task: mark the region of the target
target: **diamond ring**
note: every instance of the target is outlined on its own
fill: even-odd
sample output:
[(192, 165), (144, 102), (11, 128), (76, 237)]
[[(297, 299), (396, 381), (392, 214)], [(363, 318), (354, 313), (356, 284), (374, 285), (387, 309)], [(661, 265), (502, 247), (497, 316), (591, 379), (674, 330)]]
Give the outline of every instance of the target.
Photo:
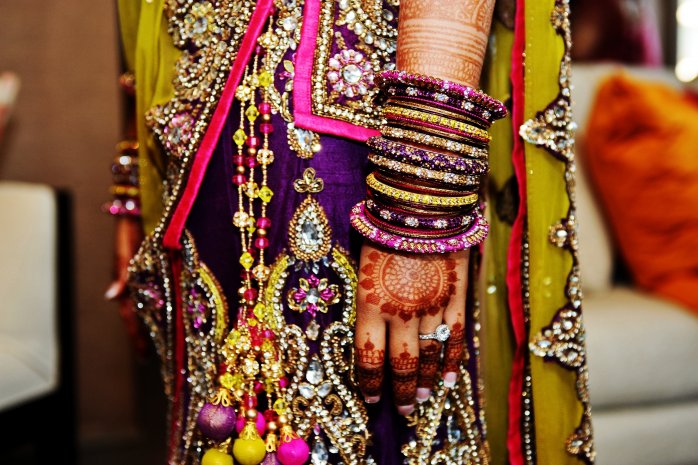
[(450, 337), (450, 330), (447, 324), (440, 324), (432, 333), (426, 334), (420, 334), (419, 337), (420, 340), (436, 340), (443, 343)]

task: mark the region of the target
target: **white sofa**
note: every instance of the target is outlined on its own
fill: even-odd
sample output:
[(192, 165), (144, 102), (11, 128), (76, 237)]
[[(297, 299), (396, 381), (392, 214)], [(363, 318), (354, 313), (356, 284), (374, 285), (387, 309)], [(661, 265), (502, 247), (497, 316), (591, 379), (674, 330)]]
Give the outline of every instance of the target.
[(52, 187), (38, 183), (0, 181), (0, 446), (0, 463), (44, 463), (49, 456), (62, 463), (75, 464), (75, 414), (72, 339), (73, 314), (71, 302), (72, 272), (70, 265), (71, 250), (69, 195)]
[[(597, 465), (698, 465), (698, 318), (676, 304), (649, 295), (633, 288), (631, 284), (616, 279), (617, 252), (583, 168), (583, 144), (579, 144), (577, 153), (578, 163), (577, 189), (580, 251), (580, 264), (585, 295), (584, 304), (593, 424), (597, 451)], [(573, 65), (573, 113), (579, 125), (578, 136), (582, 138), (599, 79), (618, 69), (619, 65), (605, 64), (582, 65)], [(670, 70), (633, 67), (622, 67), (634, 76), (663, 82), (673, 86), (679, 85)]]

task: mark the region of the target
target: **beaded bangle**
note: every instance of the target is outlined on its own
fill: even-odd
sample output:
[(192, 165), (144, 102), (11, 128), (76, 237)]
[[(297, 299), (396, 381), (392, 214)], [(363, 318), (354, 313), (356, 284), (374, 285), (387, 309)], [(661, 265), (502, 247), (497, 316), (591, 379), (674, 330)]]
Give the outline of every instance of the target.
[(417, 229), (387, 222), (371, 214), (369, 210), (365, 208), (364, 210), (364, 214), (367, 220), (383, 231), (409, 238), (434, 239), (452, 237), (462, 232), (467, 228), (464, 227), (459, 227), (449, 230), (435, 230)]
[(117, 153), (114, 158), (111, 166), (112, 186), (108, 189), (113, 199), (102, 206), (103, 211), (115, 216), (139, 216), (141, 211), (139, 198), (140, 192), (138, 184), (138, 152), (139, 144), (136, 140), (125, 139), (116, 144), (116, 149)]
[(480, 177), (467, 175), (456, 174), (449, 172), (432, 170), (415, 166), (386, 158), (378, 154), (371, 153), (368, 158), (373, 164), (380, 168), (391, 170), (404, 174), (433, 181), (438, 181), (457, 186), (468, 186), (476, 189), (480, 183)]
[(398, 161), (434, 170), (450, 172), (456, 172), (460, 174), (483, 175), (487, 174), (488, 170), (488, 166), (485, 162), (473, 159), (463, 158), (459, 156), (446, 153), (434, 152), (387, 139), (382, 137), (370, 137), (367, 142), (368, 146), (385, 157)]
[(140, 203), (137, 198), (121, 199), (116, 198), (107, 203), (102, 206), (102, 211), (114, 216), (139, 216), (141, 212), (140, 207)]
[(383, 136), (434, 148), (478, 159), (487, 159), (488, 155), (488, 151), (484, 148), (472, 146), (461, 142), (451, 140), (447, 138), (423, 133), (412, 129), (387, 126), (381, 130)]
[(385, 108), (384, 115), (390, 122), (391, 117), (400, 117), (427, 124), (448, 131), (452, 130), (486, 143), (490, 143), (491, 137), (487, 131), (459, 120), (414, 109), (409, 109), (398, 106), (390, 105)]
[(487, 235), (489, 227), (486, 220), (479, 215), (470, 227), (465, 231), (453, 237), (437, 239), (409, 238), (383, 231), (370, 222), (365, 214), (365, 203), (361, 202), (352, 208), (350, 215), (351, 224), (358, 232), (372, 241), (386, 247), (401, 251), (413, 253), (445, 253), (463, 250), (481, 243)]
[[(391, 119), (389, 127), (411, 130), (424, 135), (428, 135), (474, 147), (486, 149), (488, 145), (483, 141), (477, 141), (465, 134), (459, 134), (453, 130), (449, 130), (425, 123), (410, 120), (406, 118), (395, 118)], [(428, 147), (439, 148), (430, 145)], [(385, 130), (382, 135), (386, 135)]]
[(490, 111), (494, 118), (498, 119), (505, 116), (507, 112), (506, 108), (503, 103), (493, 98), (488, 95), (469, 86), (459, 84), (442, 79), (415, 73), (408, 73), (404, 71), (392, 70), (386, 70), (377, 74), (376, 79), (377, 86), (385, 88), (391, 85), (404, 85), (413, 86), (430, 91), (434, 91), (472, 102)]
[(376, 178), (374, 173), (370, 173), (366, 179), (367, 186), (377, 192), (396, 200), (400, 200), (410, 202), (418, 205), (442, 207), (458, 207), (471, 205), (476, 202), (478, 198), (478, 194), (470, 194), (463, 196), (440, 196), (411, 192), (396, 188), (383, 183)]
[(476, 216), (471, 214), (444, 217), (440, 218), (428, 217), (423, 217), (415, 215), (407, 214), (396, 209), (392, 208), (383, 207), (371, 199), (367, 199), (365, 203), (367, 211), (374, 216), (382, 218), (386, 221), (399, 224), (416, 229), (434, 229), (438, 230), (453, 229), (460, 227), (466, 227), (470, 225)]
[(393, 98), (415, 100), (420, 100), (434, 104), (439, 103), (447, 106), (451, 108), (460, 108), (472, 116), (480, 119), (489, 124), (493, 122), (494, 118), (491, 112), (485, 108), (475, 104), (475, 103), (435, 91), (412, 87), (398, 86), (388, 86), (385, 92), (389, 97), (389, 101)]

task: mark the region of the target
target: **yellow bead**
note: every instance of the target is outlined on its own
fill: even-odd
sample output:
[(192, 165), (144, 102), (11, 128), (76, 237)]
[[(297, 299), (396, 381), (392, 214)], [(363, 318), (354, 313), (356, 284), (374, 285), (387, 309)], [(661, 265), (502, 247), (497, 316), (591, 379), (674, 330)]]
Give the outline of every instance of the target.
[(257, 465), (262, 462), (266, 454), (266, 446), (263, 440), (258, 436), (255, 438), (247, 439), (239, 438), (234, 441), (233, 450), (234, 457), (240, 465)]
[(234, 383), (234, 377), (231, 373), (226, 373), (218, 378), (221, 385), (227, 389), (231, 389), (233, 387)]
[(238, 147), (242, 147), (244, 144), (246, 140), (246, 135), (244, 131), (245, 130), (239, 129), (234, 133), (233, 138), (233, 140)]
[(267, 186), (263, 186), (259, 191), (259, 198), (261, 198), (264, 202), (269, 203), (271, 200), (273, 196), (273, 191)]
[(280, 398), (277, 398), (273, 404), (273, 409), (280, 415), (286, 412), (287, 408), (287, 405), (284, 399)]
[(254, 259), (250, 253), (248, 252), (244, 252), (241, 256), (239, 261), (242, 266), (247, 270), (251, 268), (254, 263)]
[(257, 110), (256, 106), (252, 105), (250, 105), (245, 112), (245, 114), (247, 118), (250, 122), (254, 122), (259, 115), (259, 111)]
[(253, 309), (253, 313), (257, 319), (262, 320), (264, 319), (266, 311), (266, 307), (262, 304), (261, 303), (257, 303)]
[(265, 70), (260, 73), (258, 78), (260, 86), (267, 87), (272, 84), (272, 79), (271, 74), (267, 71)]
[(217, 449), (208, 449), (205, 453), (201, 461), (201, 465), (233, 465), (233, 457), (230, 455)]

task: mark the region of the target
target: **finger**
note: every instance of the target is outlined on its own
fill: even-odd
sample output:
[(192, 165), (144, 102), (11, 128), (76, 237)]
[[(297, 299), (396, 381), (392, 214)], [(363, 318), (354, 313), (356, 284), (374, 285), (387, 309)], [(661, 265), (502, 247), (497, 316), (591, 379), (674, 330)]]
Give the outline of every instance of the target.
[[(434, 386), (440, 365), (442, 349), (442, 345), (439, 341), (431, 340), (419, 340), (419, 365), (416, 400), (421, 403), (427, 400), (430, 396)], [(443, 310), (433, 315), (427, 315), (421, 319), (419, 329), (420, 334), (432, 334), (438, 326), (443, 323)]]
[(445, 344), (444, 351), (443, 374), (444, 386), (450, 388), (454, 387), (457, 380), (461, 365), (465, 359), (465, 317), (467, 286), (467, 274), (468, 264), (467, 253), (461, 252), (457, 262), (458, 281), (456, 283), (456, 290), (444, 313), (444, 323), (448, 325), (450, 329), (450, 336)]
[[(371, 287), (370, 278), (364, 274), (365, 265), (360, 271), (357, 298), (357, 314), (355, 326), (355, 346), (357, 377), (359, 388), (367, 403), (375, 403), (380, 400), (385, 368), (386, 324), (378, 309), (373, 305), (369, 305), (367, 301)], [(362, 256), (362, 264), (367, 262)]]
[(393, 319), (390, 323), (390, 360), (392, 372), (394, 401), (399, 413), (407, 416), (413, 412), (416, 398), (417, 380), (418, 376), (419, 350), (418, 336), (419, 320), (414, 318), (405, 322), (401, 319)]
[(107, 300), (114, 300), (118, 298), (124, 294), (126, 287), (124, 280), (114, 280), (110, 285), (106, 291), (103, 297)]

